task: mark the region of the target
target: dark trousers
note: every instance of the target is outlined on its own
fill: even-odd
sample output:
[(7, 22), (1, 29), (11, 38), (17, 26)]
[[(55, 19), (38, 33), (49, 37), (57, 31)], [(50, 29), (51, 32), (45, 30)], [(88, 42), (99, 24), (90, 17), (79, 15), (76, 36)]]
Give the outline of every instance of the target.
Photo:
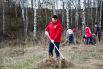
[[(49, 56), (53, 56), (53, 54), (54, 44), (50, 42), (49, 45)], [(60, 57), (60, 54), (56, 48), (55, 49), (56, 56), (57, 58)], [(56, 47), (59, 49), (60, 42), (59, 44), (59, 42), (55, 42)]]
[(101, 40), (101, 35), (98, 35), (98, 39), (100, 43)]
[(92, 37), (86, 37), (86, 42), (87, 46), (88, 44), (92, 44)]
[(72, 43), (74, 43), (74, 35), (72, 34), (71, 33), (68, 37), (69, 44)]
[(100, 31), (96, 31), (95, 35), (96, 34), (100, 43), (101, 39), (101, 31), (99, 30)]

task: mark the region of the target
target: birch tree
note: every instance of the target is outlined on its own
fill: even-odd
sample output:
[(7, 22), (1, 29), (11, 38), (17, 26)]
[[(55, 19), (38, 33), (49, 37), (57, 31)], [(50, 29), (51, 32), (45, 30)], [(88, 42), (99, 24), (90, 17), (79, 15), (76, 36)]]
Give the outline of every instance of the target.
[(95, 7), (96, 9), (96, 13), (95, 22), (97, 22), (97, 15), (98, 9), (97, 5), (98, 1), (97, 0), (95, 1), (96, 5)]
[(22, 16), (24, 27), (24, 37), (26, 37), (26, 28), (25, 24), (26, 22), (25, 15), (25, 11), (24, 0), (20, 0), (20, 4), (22, 12)]
[(93, 13), (92, 15), (93, 11), (93, 0), (91, 0), (90, 3), (90, 8), (91, 6), (90, 11), (90, 17), (91, 29), (93, 32)]
[[(81, 9), (80, 4), (80, 0), (75, 1), (77, 0), (72, 1), (72, 2), (75, 9), (75, 27), (76, 25), (78, 30), (78, 26), (79, 14), (79, 9)], [(73, 22), (73, 21), (72, 20), (72, 22)], [(72, 25), (73, 25), (73, 24), (72, 23)]]
[(15, 15), (16, 21), (15, 21), (17, 24), (17, 16), (18, 18), (17, 13), (17, 5), (16, 4), (18, 0), (15, 2)]
[(70, 23), (69, 16), (69, 12), (70, 6), (70, 2), (69, 0), (66, 4), (66, 17), (67, 25), (67, 29), (69, 29), (69, 24)]
[(79, 7), (79, 0), (78, 1), (78, 3), (75, 5), (78, 7), (75, 7), (75, 12), (76, 10), (75, 17), (75, 24), (77, 27), (78, 30), (78, 25), (79, 13), (78, 15), (79, 11), (80, 8)]
[[(82, 34), (83, 32), (84, 33), (85, 25), (85, 17), (86, 11), (85, 13), (86, 4), (86, 0), (84, 0), (83, 8), (82, 17)], [(84, 34), (83, 34), (83, 35), (84, 35)]]
[(100, 1), (100, 26), (101, 28), (102, 18), (102, 9), (103, 11), (102, 6), (102, 1)]
[(37, 15), (36, 8), (36, 1), (38, 0), (33, 0), (33, 8), (34, 14), (34, 18), (33, 22), (34, 20), (34, 25), (33, 36), (36, 37), (36, 13)]
[(28, 0), (26, 0), (25, 6), (26, 4), (26, 16), (25, 14), (26, 18), (25, 21), (26, 19), (26, 21), (24, 25), (25, 33), (26, 38), (27, 37), (28, 27)]
[(78, 30), (80, 26), (78, 25), (81, 23), (80, 20), (81, 12), (80, 14), (81, 10), (81, 0), (78, 0), (78, 19), (77, 17), (78, 21), (77, 25), (78, 27), (77, 28)]
[(3, 10), (3, 34), (7, 33), (6, 32), (5, 23), (5, 4), (4, 6), (5, 0), (2, 0), (2, 4)]
[(64, 22), (64, 1), (62, 1), (62, 25)]
[(55, 6), (56, 4), (56, 0), (53, 0), (52, 3), (53, 15), (56, 15), (56, 10)]
[[(72, 12), (73, 14), (72, 7), (72, 2), (74, 1), (70, 0), (70, 5), (71, 9), (70, 14), (70, 20), (71, 18), (70, 23), (69, 25), (72, 25), (73, 21), (72, 23)], [(69, 27), (70, 27), (71, 26), (69, 26)]]

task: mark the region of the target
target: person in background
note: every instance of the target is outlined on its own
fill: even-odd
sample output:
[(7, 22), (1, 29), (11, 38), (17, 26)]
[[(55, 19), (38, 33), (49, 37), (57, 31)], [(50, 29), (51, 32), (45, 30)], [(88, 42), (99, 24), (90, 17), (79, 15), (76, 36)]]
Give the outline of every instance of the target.
[[(61, 40), (62, 30), (62, 26), (60, 22), (60, 20), (59, 20), (57, 15), (53, 15), (52, 19), (51, 20), (45, 29), (45, 35), (50, 36), (51, 40), (50, 38), (49, 47), (49, 52), (48, 50), (49, 54), (49, 57), (53, 57), (53, 55), (54, 43), (56, 45), (59, 50), (59, 48)], [(55, 47), (55, 51), (57, 60), (59, 60), (60, 56), (60, 54), (56, 48)]]
[(98, 23), (96, 23), (95, 26), (95, 33), (97, 37), (98, 43), (100, 43), (101, 39), (101, 29)]
[(73, 29), (74, 37), (74, 43), (77, 44), (78, 43), (77, 38), (77, 30), (76, 26), (73, 26), (72, 31)]
[(92, 34), (90, 29), (89, 26), (86, 25), (85, 28), (85, 34), (86, 44), (89, 45), (91, 43), (92, 39)]
[(74, 45), (74, 33), (72, 29), (68, 29), (66, 32), (66, 40), (69, 44), (69, 46), (72, 42)]

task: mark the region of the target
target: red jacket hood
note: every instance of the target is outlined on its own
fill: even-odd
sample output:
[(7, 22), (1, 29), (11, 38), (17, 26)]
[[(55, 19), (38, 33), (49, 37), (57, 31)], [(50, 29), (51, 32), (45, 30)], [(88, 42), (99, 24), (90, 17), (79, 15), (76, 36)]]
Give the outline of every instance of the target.
[[(56, 22), (56, 23), (53, 24), (60, 24), (60, 20), (58, 18)], [(52, 21), (53, 20), (49, 21), (52, 22)]]
[(92, 36), (91, 35), (91, 31), (89, 27), (86, 27), (85, 30), (85, 35), (88, 37)]

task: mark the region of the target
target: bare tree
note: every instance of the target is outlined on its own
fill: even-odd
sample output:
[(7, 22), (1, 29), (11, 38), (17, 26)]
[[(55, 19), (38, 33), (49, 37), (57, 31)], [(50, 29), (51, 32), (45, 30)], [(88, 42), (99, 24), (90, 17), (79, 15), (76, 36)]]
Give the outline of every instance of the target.
[(26, 19), (24, 27), (25, 28), (24, 32), (25, 30), (25, 35), (27, 38), (28, 26), (28, 0), (26, 0), (26, 4), (25, 2), (26, 6), (26, 17), (25, 21)]
[(15, 15), (16, 21), (15, 21), (17, 24), (17, 16), (18, 18), (17, 13), (17, 5), (16, 4), (18, 0), (15, 2)]
[(91, 27), (92, 32), (93, 30), (93, 24), (94, 26), (93, 19), (93, 0), (90, 0), (90, 8), (91, 6), (90, 11), (90, 17)]
[(26, 21), (25, 16), (25, 11), (24, 0), (20, 0), (20, 4), (22, 12), (22, 16), (24, 27), (24, 35), (26, 38), (25, 34), (26, 36), (26, 29), (25, 25)]
[(70, 1), (68, 1), (66, 5), (66, 17), (67, 25), (67, 29), (69, 29), (69, 24), (70, 22), (69, 17), (69, 13), (70, 5)]
[(102, 18), (102, 3), (103, 1), (100, 1), (100, 26), (101, 28)]
[(22, 16), (24, 27), (24, 37), (26, 38), (27, 37), (28, 25), (28, 0), (24, 1), (25, 0), (20, 0), (20, 3), (22, 11)]
[(81, 13), (80, 15), (81, 9), (81, 0), (78, 0), (78, 16), (77, 21), (78, 19), (77, 28), (78, 29), (79, 29), (79, 25), (80, 19)]
[(63, 3), (62, 8), (62, 25), (64, 22), (64, 2), (62, 0), (62, 5)]
[(5, 4), (4, 6), (5, 0), (2, 0), (3, 12), (3, 34), (7, 33), (6, 32), (5, 23)]
[(33, 6), (34, 14), (34, 27), (33, 36), (36, 37), (36, 13), (37, 15), (36, 8), (36, 1), (38, 0), (33, 0), (33, 4), (34, 8)]
[(80, 10), (79, 5), (79, 0), (78, 0), (78, 4), (76, 4), (77, 6), (75, 9), (76, 13), (75, 14), (75, 24), (77, 27), (78, 30), (78, 25), (79, 13), (78, 15), (79, 11), (79, 8)]
[(56, 15), (56, 7), (55, 9), (56, 4), (56, 0), (53, 0), (52, 2), (53, 14), (54, 15)]
[(97, 22), (98, 10), (98, 1), (97, 0), (95, 1), (96, 5), (96, 15), (95, 22)]
[(72, 6), (72, 2), (74, 1), (70, 0), (70, 6), (71, 8), (70, 13), (70, 17), (71, 21), (70, 19), (71, 26), (73, 22), (72, 19), (72, 12), (73, 14)]
[[(86, 0), (84, 0), (83, 8), (82, 17), (82, 34), (83, 32), (84, 33), (85, 25), (85, 19), (86, 21), (85, 17), (86, 11), (85, 13), (86, 5)], [(83, 34), (83, 35), (84, 35), (84, 34)]]

